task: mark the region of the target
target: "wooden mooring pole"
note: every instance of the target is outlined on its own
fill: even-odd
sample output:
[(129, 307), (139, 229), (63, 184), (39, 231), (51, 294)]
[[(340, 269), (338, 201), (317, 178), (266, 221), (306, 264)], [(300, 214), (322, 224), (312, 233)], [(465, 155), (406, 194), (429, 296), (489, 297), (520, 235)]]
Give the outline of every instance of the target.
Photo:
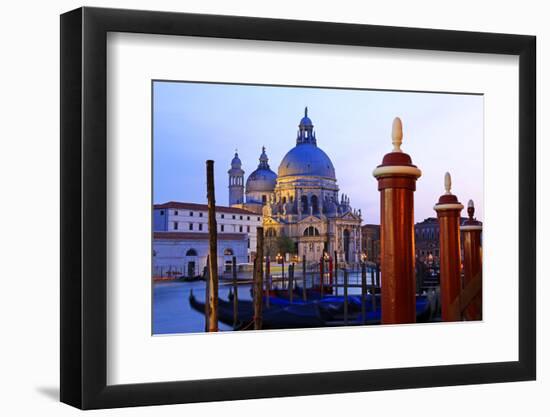
[(376, 289), (375, 274), (375, 270), (373, 266), (371, 266), (371, 297), (372, 311), (375, 312), (377, 308), (376, 295)]
[(344, 268), (344, 325), (347, 325), (348, 321), (348, 270)]
[[(474, 218), (475, 210), (473, 201), (469, 200), (467, 209), (469, 218), (460, 228), (463, 237), (464, 249), (464, 280), (463, 287), (466, 288), (475, 279), (481, 279), (482, 269), (482, 248), (481, 244), (482, 224)], [(464, 311), (464, 316), (466, 320), (482, 320), (482, 289), (480, 284), (480, 288), (477, 295)]]
[(255, 263), (254, 284), (254, 330), (261, 330), (262, 326), (263, 283), (262, 285), (263, 277), (263, 258), (264, 236), (264, 232), (263, 227), (257, 227), (257, 243)]
[(236, 256), (232, 256), (232, 267), (233, 289), (233, 326), (234, 330), (237, 326), (238, 318), (238, 296), (237, 273), (237, 269)]
[(204, 306), (205, 312), (204, 310), (205, 318), (205, 332), (209, 332), (209, 316), (210, 318), (209, 310), (210, 312), (209, 306), (209, 302), (208, 302), (210, 291), (210, 257), (208, 254), (207, 259), (206, 265), (205, 288), (205, 301), (206, 299)]
[(294, 300), (294, 264), (292, 263), (293, 264), (288, 264), (288, 299), (291, 303), (291, 305)]
[(324, 258), (323, 255), (320, 259), (320, 289), (321, 297), (323, 297), (324, 293)]
[(271, 285), (270, 264), (270, 257), (266, 256), (265, 280), (266, 296), (266, 300), (265, 302), (266, 308), (270, 308), (270, 301)]
[(209, 279), (208, 286), (209, 290), (207, 303), (209, 304), (208, 332), (218, 332), (218, 274), (217, 251), (217, 229), (214, 181), (214, 161), (209, 160), (206, 162), (207, 170), (207, 189), (208, 211), (209, 243)]
[(367, 286), (367, 282), (366, 277), (367, 279), (366, 263), (362, 261), (361, 266), (361, 307), (362, 321), (364, 325), (366, 321), (366, 298)]
[(302, 260), (302, 274), (303, 278), (302, 289), (302, 297), (304, 301), (307, 301), (307, 281), (306, 262), (306, 257), (307, 256), (303, 255)]
[(382, 163), (374, 170), (373, 175), (377, 178), (381, 204), (381, 267), (384, 278), (381, 291), (382, 324), (414, 323), (416, 319), (415, 251), (414, 250), (414, 194), (417, 179), (421, 176), (421, 172), (412, 162), (410, 156), (401, 150), (402, 136), (402, 124), (400, 118), (395, 118), (392, 127), (392, 138), (393, 150), (384, 156)]
[(334, 251), (334, 283), (335, 295), (338, 296), (338, 258), (337, 251)]
[(440, 282), (442, 317), (442, 321), (459, 321), (461, 318), (460, 308), (454, 308), (461, 303), (454, 303), (461, 291), (461, 259), (460, 236), (460, 216), (463, 206), (458, 200), (456, 196), (451, 193), (451, 176), (446, 172), (444, 182), (446, 193), (440, 197), (438, 202), (434, 207), (439, 221), (440, 237)]

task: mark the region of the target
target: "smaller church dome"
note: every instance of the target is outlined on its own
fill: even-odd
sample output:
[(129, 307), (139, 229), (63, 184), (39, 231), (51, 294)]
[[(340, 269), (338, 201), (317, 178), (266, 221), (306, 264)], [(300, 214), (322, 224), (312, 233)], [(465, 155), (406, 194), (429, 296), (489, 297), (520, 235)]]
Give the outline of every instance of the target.
[(257, 169), (250, 174), (246, 182), (246, 192), (273, 192), (277, 179), (277, 174), (270, 169), (268, 162), (268, 158), (265, 151), (265, 147), (262, 148), (262, 153), (259, 159), (260, 162)]

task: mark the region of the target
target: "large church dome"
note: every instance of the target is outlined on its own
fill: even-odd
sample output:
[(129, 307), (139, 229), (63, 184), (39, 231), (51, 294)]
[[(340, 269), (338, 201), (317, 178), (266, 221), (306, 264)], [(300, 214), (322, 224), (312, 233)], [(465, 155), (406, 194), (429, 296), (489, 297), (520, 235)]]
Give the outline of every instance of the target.
[(278, 173), (279, 177), (288, 176), (315, 176), (324, 177), (332, 179), (336, 179), (334, 166), (326, 153), (314, 144), (307, 143), (297, 145), (286, 154), (281, 163), (278, 169)]
[(257, 169), (251, 173), (247, 179), (246, 184), (246, 192), (273, 192), (275, 187), (277, 178), (277, 174), (270, 169), (268, 162), (268, 158), (265, 152), (265, 147), (262, 148), (262, 153), (259, 159), (260, 163)]
[(300, 122), (296, 142), (296, 146), (286, 154), (278, 168), (278, 177), (291, 176), (317, 176), (336, 180), (335, 171), (333, 164), (327, 154), (321, 149), (317, 145), (315, 133), (313, 130), (313, 125), (307, 114), (307, 106), (305, 110), (305, 115)]

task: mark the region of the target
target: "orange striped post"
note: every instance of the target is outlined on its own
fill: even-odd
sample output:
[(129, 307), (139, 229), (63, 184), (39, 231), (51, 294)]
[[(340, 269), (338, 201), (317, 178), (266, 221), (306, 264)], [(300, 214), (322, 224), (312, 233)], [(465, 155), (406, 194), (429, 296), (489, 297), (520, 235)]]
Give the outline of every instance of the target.
[(460, 228), (463, 237), (464, 251), (464, 288), (467, 288), (475, 279), (480, 281), (478, 294), (472, 300), (464, 312), (464, 316), (466, 320), (482, 320), (482, 291), (481, 287), (482, 267), (482, 247), (481, 242), (482, 224), (474, 218), (475, 210), (473, 201), (469, 199), (467, 211), (469, 219), (465, 221)]
[(461, 317), (459, 297), (461, 289), (461, 267), (460, 228), (460, 214), (463, 206), (458, 200), (456, 196), (451, 193), (451, 175), (447, 172), (444, 179), (445, 193), (440, 197), (438, 202), (434, 207), (439, 221), (440, 237), (440, 284), (442, 315), (442, 321), (460, 321)]
[(381, 268), (383, 277), (381, 291), (382, 324), (412, 323), (416, 321), (416, 302), (414, 232), (414, 194), (417, 179), (421, 176), (421, 171), (412, 162), (410, 156), (401, 150), (402, 136), (402, 124), (399, 118), (393, 120), (392, 137), (393, 150), (384, 156), (382, 163), (374, 170), (373, 175), (377, 178), (381, 201)]

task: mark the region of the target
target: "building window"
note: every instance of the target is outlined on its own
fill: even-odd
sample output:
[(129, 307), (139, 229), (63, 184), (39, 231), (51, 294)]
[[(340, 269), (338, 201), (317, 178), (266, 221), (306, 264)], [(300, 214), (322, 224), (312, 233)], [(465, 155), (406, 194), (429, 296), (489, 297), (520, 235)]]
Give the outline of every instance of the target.
[(250, 249), (250, 239), (248, 239), (247, 244), (247, 248)]
[(224, 225), (221, 225), (221, 232), (224, 232)]
[(260, 221), (260, 217), (257, 217), (257, 221)]
[(317, 228), (313, 227), (314, 226), (310, 226), (304, 230), (304, 236), (319, 236), (320, 234)]
[(247, 226), (247, 233), (251, 232), (250, 231), (250, 226)]
[(243, 231), (243, 226), (241, 226), (243, 225), (239, 226), (239, 232), (242, 233)]
[(250, 220), (250, 216), (247, 216), (247, 220), (249, 221)]
[(175, 214), (177, 217), (178, 213), (178, 210), (175, 210), (174, 212), (174, 216)]
[(236, 219), (236, 216), (234, 215), (233, 214), (232, 219)]
[(232, 249), (228, 248), (224, 250), (224, 256), (233, 256), (234, 253)]
[(164, 214), (164, 210), (160, 210), (160, 215), (163, 216)]
[(199, 231), (202, 231), (203, 229), (203, 224), (201, 223), (199, 223), (198, 228), (199, 226)]
[(266, 232), (266, 237), (276, 237), (277, 233), (276, 235), (276, 230), (273, 228), (268, 228)]
[(197, 256), (197, 251), (194, 249), (190, 249), (186, 252), (186, 256)]
[(192, 232), (193, 228), (193, 223), (189, 223), (189, 230), (191, 230)]
[(262, 195), (262, 204), (266, 204), (267, 200), (267, 196), (266, 195)]
[(224, 219), (224, 214), (221, 214), (221, 218)]
[(178, 222), (174, 222), (174, 230), (178, 230)]
[(201, 211), (199, 214), (199, 217), (203, 217), (203, 213)]
[(189, 215), (190, 216), (192, 217), (194, 214), (193, 212), (190, 212)]
[(314, 194), (311, 198), (311, 202), (313, 213), (317, 213), (319, 212), (319, 208), (318, 197), (315, 195)]

